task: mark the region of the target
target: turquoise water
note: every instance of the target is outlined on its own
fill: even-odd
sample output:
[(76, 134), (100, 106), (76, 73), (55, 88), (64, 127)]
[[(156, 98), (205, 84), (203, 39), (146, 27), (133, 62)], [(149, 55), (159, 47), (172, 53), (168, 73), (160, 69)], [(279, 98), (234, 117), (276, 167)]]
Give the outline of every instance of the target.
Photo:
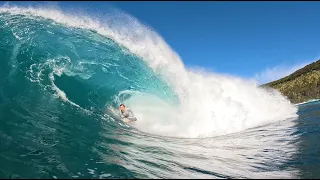
[[(280, 121), (253, 127), (239, 132), (203, 138), (176, 138), (156, 135), (144, 132), (120, 122), (106, 108), (117, 108), (121, 102), (129, 102), (133, 99), (144, 100), (148, 105), (166, 103), (179, 106), (182, 100), (173, 86), (161, 73), (157, 73), (140, 57), (111, 39), (89, 30), (65, 26), (42, 17), (0, 12), (0, 142), (0, 177), (5, 178), (275, 178), (319, 178), (320, 174), (317, 170), (320, 165), (320, 148), (318, 144), (319, 134), (320, 106), (319, 101), (299, 106), (297, 118), (287, 118)], [(226, 111), (233, 112), (231, 108)]]

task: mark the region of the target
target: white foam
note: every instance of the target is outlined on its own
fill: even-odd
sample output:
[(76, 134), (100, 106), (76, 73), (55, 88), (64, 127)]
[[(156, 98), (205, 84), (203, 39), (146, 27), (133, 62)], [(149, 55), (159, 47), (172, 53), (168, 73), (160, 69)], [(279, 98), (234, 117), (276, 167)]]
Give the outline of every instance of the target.
[(54, 89), (55, 91), (57, 96), (62, 99), (62, 100), (71, 104), (77, 107), (81, 107), (79, 105), (69, 100), (66, 95), (65, 92), (58, 88), (54, 83), (54, 76), (52, 72), (49, 76), (51, 81), (53, 91)]
[[(110, 38), (145, 60), (154, 71), (160, 73), (167, 79), (180, 99), (181, 104), (170, 104), (154, 96), (136, 93), (126, 102), (135, 113), (138, 119), (136, 125), (140, 130), (159, 135), (187, 137), (211, 136), (236, 132), (285, 119), (291, 117), (296, 117), (297, 108), (278, 92), (274, 90), (267, 90), (258, 88), (256, 82), (244, 80), (236, 77), (232, 77), (196, 70), (186, 70), (180, 58), (166, 43), (161, 37), (150, 28), (143, 25), (136, 19), (123, 13), (117, 13), (112, 17), (107, 17), (105, 22), (99, 21), (89, 17), (83, 16), (73, 16), (56, 9), (45, 8), (27, 8), (8, 6), (0, 8), (0, 12), (5, 12), (13, 14), (22, 14), (36, 16), (40, 16), (68, 26), (93, 30), (100, 34)], [(58, 95), (60, 92), (60, 97), (66, 99), (65, 95), (57, 89)]]
[(103, 179), (107, 178), (111, 176), (112, 175), (108, 173), (104, 173), (99, 175), (99, 179)]
[(90, 172), (88, 173), (94, 175), (95, 171), (95, 170), (88, 168), (86, 169)]
[(301, 105), (308, 104), (308, 103), (320, 101), (320, 99), (313, 99), (303, 102), (295, 104), (295, 105), (299, 106), (297, 105)]

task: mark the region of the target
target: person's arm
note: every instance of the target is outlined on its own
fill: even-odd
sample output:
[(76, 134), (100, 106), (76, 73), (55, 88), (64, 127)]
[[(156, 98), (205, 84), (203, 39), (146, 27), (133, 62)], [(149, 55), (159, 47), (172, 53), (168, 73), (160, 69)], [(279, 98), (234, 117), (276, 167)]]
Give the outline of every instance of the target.
[(134, 115), (132, 111), (130, 110), (132, 109), (128, 109), (128, 112), (131, 113), (131, 117), (134, 117)]
[(121, 111), (120, 109), (119, 112), (120, 116), (123, 120), (124, 116)]

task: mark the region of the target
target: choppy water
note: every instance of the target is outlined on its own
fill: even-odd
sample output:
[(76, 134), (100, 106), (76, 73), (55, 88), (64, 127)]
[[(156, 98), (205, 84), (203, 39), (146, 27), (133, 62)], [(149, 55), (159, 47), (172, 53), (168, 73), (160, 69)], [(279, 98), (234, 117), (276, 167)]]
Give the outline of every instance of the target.
[[(185, 68), (179, 57), (164, 41), (161, 37), (131, 17), (125, 15), (123, 21), (131, 22), (115, 25), (110, 22), (104, 24), (87, 17), (74, 17), (63, 12), (50, 9), (6, 7), (0, 7), (0, 166), (0, 177), (23, 178), (276, 178), (319, 178), (319, 137), (320, 103), (315, 102), (297, 107), (276, 91), (258, 88), (255, 82)], [(118, 121), (110, 110), (116, 109), (120, 103), (126, 103), (133, 111), (139, 120), (131, 127)]]

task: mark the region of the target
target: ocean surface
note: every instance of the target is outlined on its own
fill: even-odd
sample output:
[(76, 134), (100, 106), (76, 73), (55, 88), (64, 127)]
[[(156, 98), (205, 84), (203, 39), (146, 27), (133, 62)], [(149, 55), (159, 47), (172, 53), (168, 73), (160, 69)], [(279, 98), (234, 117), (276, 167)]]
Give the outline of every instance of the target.
[[(259, 88), (255, 81), (209, 72), (204, 69), (186, 67), (180, 57), (165, 41), (160, 35), (131, 16), (119, 13), (102, 21), (94, 17), (74, 14), (51, 8), (34, 8), (3, 6), (0, 10), (0, 178), (202, 178), (320, 178), (320, 101), (297, 105), (292, 104), (276, 90)], [(117, 110), (121, 102), (131, 108), (138, 121), (129, 125), (119, 121)]]

